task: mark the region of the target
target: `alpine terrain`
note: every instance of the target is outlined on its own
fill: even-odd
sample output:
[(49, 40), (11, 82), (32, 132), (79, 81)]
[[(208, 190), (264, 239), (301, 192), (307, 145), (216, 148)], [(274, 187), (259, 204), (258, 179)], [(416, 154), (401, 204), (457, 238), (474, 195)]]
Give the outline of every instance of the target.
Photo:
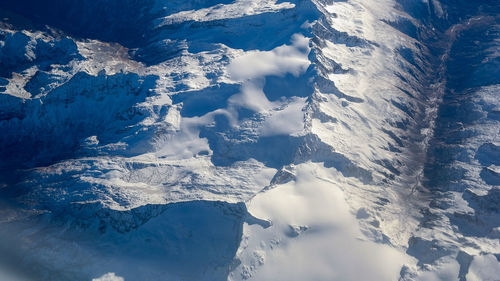
[(500, 0), (0, 0), (0, 281), (241, 281), (392, 281), (500, 281)]

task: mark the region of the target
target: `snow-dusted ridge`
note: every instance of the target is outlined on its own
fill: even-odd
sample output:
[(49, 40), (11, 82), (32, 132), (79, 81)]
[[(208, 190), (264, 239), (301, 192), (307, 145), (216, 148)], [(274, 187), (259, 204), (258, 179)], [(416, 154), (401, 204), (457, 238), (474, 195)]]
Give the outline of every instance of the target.
[[(459, 1), (334, 1), (312, 0), (290, 1), (103, 1), (49, 1), (43, 5), (27, 0), (1, 2), (0, 57), (0, 209), (2, 215), (0, 268), (12, 268), (6, 274), (42, 280), (310, 280), (494, 280), (500, 274), (499, 251), (498, 164), (498, 4), (491, 0), (465, 4)], [(101, 15), (89, 23), (93, 14)]]

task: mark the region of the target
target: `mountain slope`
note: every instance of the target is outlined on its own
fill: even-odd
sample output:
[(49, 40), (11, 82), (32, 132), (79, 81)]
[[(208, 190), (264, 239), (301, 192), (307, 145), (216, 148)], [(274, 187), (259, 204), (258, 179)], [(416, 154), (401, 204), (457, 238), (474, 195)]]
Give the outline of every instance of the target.
[(492, 280), (499, 274), (498, 147), (498, 2), (426, 1), (337, 1), (315, 0), (279, 1), (107, 1), (98, 4), (91, 1), (50, 1), (42, 5), (35, 1), (0, 1), (0, 131), (0, 202), (2, 219), (0, 268), (9, 268), (22, 278), (42, 280), (90, 280), (101, 276), (129, 280)]

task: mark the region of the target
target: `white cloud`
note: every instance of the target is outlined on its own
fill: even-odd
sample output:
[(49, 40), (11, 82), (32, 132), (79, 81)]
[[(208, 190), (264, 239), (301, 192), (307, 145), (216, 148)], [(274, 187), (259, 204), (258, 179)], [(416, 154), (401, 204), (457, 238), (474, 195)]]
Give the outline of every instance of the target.
[(305, 98), (301, 98), (289, 104), (283, 109), (272, 113), (272, 115), (268, 118), (266, 120), (261, 130), (261, 136), (286, 135), (296, 135), (304, 130), (304, 114), (303, 109), (305, 106)]
[(500, 263), (494, 256), (490, 254), (491, 255), (485, 255), (479, 256), (475, 256), (470, 266), (469, 271), (466, 277), (468, 281), (494, 281), (499, 280), (500, 267)]
[(101, 277), (92, 279), (92, 281), (124, 281), (125, 279), (121, 277), (115, 275), (115, 273), (111, 272), (106, 274), (105, 274), (102, 276)]
[(306, 70), (310, 64), (308, 56), (310, 50), (309, 45), (309, 39), (300, 34), (295, 34), (292, 38), (292, 45), (286, 45), (280, 46), (270, 51), (251, 51), (242, 56), (235, 59), (228, 67), (229, 77), (236, 81), (242, 81), (249, 80), (270, 75), (276, 75), (281, 76), (289, 73), (298, 76)]

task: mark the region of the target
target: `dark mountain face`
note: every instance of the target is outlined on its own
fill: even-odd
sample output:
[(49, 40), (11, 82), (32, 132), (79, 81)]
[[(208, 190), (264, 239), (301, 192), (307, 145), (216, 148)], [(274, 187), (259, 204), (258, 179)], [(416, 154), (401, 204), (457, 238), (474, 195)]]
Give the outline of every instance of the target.
[(72, 36), (83, 38), (90, 38), (120, 43), (131, 48), (143, 46), (155, 40), (153, 31), (161, 18), (180, 11), (206, 8), (218, 4), (225, 4), (233, 2), (229, 0), (219, 1), (210, 0), (204, 1), (185, 1), (173, 0), (161, 5), (155, 0), (101, 0), (97, 1), (59, 0), (40, 1), (28, 0), (15, 1), (1, 0), (0, 8), (13, 11), (39, 24), (53, 26)]

